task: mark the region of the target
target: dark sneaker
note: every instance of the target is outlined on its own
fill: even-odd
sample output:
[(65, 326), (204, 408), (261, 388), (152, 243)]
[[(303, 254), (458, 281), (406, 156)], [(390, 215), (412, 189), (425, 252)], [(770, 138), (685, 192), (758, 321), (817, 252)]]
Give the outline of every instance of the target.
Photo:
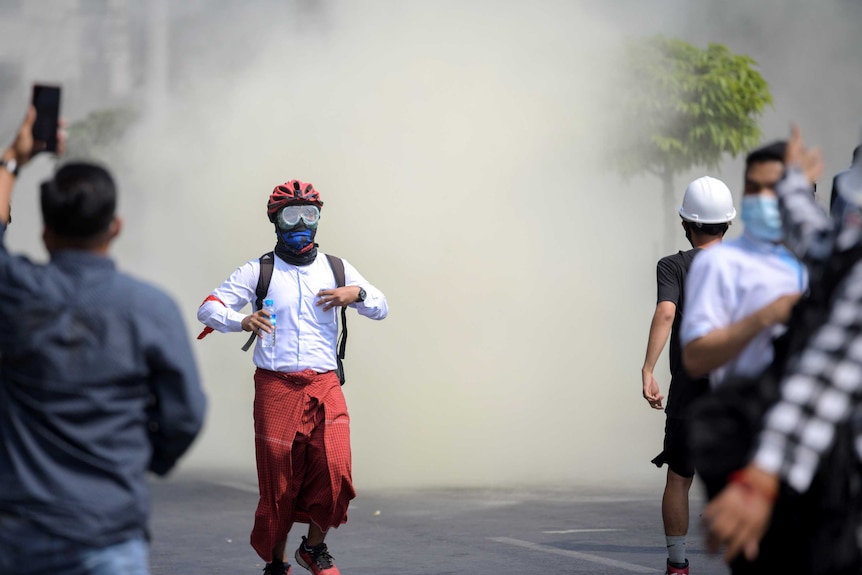
[(301, 544), (295, 554), (295, 558), (300, 565), (310, 571), (315, 575), (340, 575), (340, 572), (334, 563), (325, 543), (321, 543), (314, 547), (308, 547), (306, 537), (303, 536)]
[(667, 562), (667, 566), (665, 575), (689, 575), (689, 562), (686, 558), (685, 564), (681, 567), (673, 566), (679, 564), (672, 564), (668, 558)]
[(290, 575), (291, 568), (290, 564), (286, 564), (282, 562), (274, 562), (266, 564), (263, 570), (264, 575)]

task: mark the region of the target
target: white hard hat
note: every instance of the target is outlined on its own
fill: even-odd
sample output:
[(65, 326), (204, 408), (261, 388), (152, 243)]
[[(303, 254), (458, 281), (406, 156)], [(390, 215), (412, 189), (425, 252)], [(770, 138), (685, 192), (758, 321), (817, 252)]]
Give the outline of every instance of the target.
[(708, 224), (727, 223), (734, 219), (736, 215), (731, 192), (723, 182), (715, 178), (704, 176), (693, 181), (687, 186), (682, 203), (679, 209), (680, 216), (685, 220), (698, 223)]

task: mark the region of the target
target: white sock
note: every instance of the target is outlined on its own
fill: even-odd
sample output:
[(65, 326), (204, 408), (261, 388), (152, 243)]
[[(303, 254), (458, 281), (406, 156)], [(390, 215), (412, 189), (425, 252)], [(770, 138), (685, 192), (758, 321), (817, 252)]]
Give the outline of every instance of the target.
[(680, 565), (684, 565), (686, 561), (686, 536), (666, 536), (666, 540), (668, 552), (668, 558), (670, 562)]

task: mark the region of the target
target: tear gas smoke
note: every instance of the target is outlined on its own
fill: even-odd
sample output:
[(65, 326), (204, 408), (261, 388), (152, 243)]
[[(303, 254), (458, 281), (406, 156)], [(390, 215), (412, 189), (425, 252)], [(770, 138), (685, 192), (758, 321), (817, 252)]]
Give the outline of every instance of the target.
[[(326, 201), (317, 238), (323, 251), (345, 257), (388, 296), (392, 313), (384, 323), (370, 322), (351, 312), (345, 391), (352, 416), (355, 477), (358, 487), (663, 482), (649, 461), (660, 449), (664, 418), (641, 399), (639, 373), (655, 296), (654, 266), (660, 250), (662, 215), (658, 182), (645, 177), (623, 182), (604, 171), (602, 114), (610, 56), (625, 35), (663, 32), (695, 43), (720, 42), (759, 61), (777, 102), (763, 121), (767, 136), (783, 136), (790, 119), (800, 120), (810, 140), (826, 144), (830, 168), (843, 168), (857, 134), (840, 122), (859, 119), (859, 43), (854, 51), (839, 53), (850, 6), (777, 8), (774, 2), (618, 2), (609, 7), (597, 2), (408, 2), (365, 0), (279, 5), (262, 1), (241, 4), (190, 2), (171, 8), (167, 51), (168, 93), (109, 155), (120, 182), (127, 231), (114, 250), (122, 268), (166, 286), (183, 304), (190, 334), (197, 333), (195, 310), (202, 299), (240, 264), (273, 248), (275, 236), (263, 210), (271, 187), (293, 177), (313, 182)], [(254, 473), (251, 357), (239, 350), (245, 336), (215, 334), (195, 345), (211, 403), (206, 431), (183, 466)], [(11, 247), (37, 253), (38, 212), (32, 189), (47, 165), (41, 160), (18, 185)], [(736, 158), (712, 173), (738, 193), (742, 162)], [(667, 390), (666, 358), (661, 358), (659, 380)], [(703, 173), (678, 178), (680, 197), (687, 181)]]

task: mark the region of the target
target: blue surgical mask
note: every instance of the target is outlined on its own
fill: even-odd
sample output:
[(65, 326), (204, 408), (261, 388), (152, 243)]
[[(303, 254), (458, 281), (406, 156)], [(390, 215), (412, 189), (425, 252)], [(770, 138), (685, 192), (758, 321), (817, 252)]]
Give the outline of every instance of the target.
[(741, 203), (741, 218), (745, 226), (745, 230), (754, 237), (763, 241), (778, 242), (783, 239), (783, 229), (777, 196), (759, 194), (743, 195)]

